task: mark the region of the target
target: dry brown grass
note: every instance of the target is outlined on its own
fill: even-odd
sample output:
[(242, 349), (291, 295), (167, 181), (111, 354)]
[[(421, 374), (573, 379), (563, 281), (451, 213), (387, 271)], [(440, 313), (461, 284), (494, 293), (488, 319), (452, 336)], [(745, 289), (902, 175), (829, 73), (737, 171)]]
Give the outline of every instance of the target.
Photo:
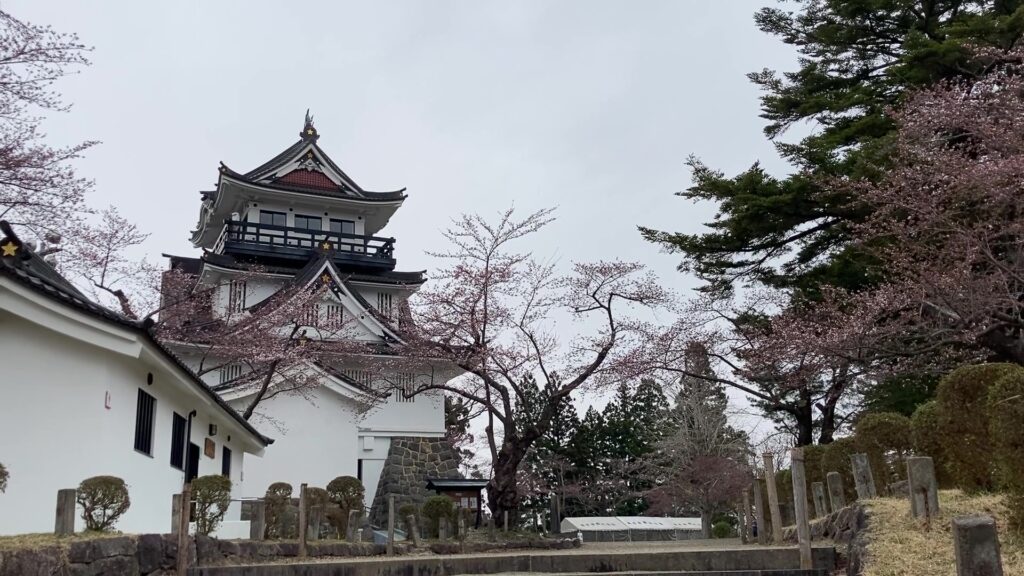
[(82, 532), (66, 537), (58, 537), (51, 533), (39, 533), (8, 536), (0, 536), (0, 552), (11, 550), (42, 548), (58, 544), (65, 545), (74, 541), (123, 536), (116, 532), (105, 533), (95, 532)]
[(1024, 540), (1012, 537), (1005, 528), (1007, 511), (1001, 495), (966, 495), (956, 489), (939, 493), (941, 516), (932, 520), (930, 529), (910, 518), (909, 501), (904, 498), (882, 498), (870, 501), (869, 538), (865, 576), (956, 576), (951, 527), (952, 517), (971, 514), (988, 514), (996, 518), (999, 531), (1004, 572), (1006, 576), (1024, 576)]

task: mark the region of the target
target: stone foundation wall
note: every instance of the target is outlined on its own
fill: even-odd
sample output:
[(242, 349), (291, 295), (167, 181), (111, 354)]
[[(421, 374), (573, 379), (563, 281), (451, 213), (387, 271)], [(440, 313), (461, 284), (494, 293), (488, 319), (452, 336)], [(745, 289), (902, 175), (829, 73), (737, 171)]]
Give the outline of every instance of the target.
[(418, 506), (435, 493), (426, 489), (426, 478), (463, 478), (458, 469), (459, 461), (455, 451), (444, 438), (406, 437), (392, 438), (370, 513), (370, 521), (374, 526), (385, 527), (387, 520), (387, 495), (396, 494), (396, 506), (412, 503)]
[[(847, 548), (846, 555), (848, 576), (860, 576), (863, 571), (863, 563), (867, 540), (868, 524), (870, 515), (868, 509), (862, 504), (855, 503), (810, 523), (810, 529), (812, 541), (816, 540), (831, 539), (836, 545), (845, 544)], [(786, 542), (797, 543), (796, 526), (789, 526), (783, 529), (783, 538)]]

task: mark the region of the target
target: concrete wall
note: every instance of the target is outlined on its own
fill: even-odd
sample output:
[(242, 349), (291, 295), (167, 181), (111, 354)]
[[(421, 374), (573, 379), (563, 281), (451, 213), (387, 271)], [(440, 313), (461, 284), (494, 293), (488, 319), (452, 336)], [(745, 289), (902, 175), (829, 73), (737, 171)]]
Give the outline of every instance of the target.
[[(181, 490), (184, 473), (170, 466), (172, 412), (186, 416), (194, 407), (199, 413), (193, 421), (191, 441), (200, 447), (199, 475), (220, 474), (223, 445), (232, 449), (232, 480), (238, 482), (242, 476), (243, 450), (238, 437), (228, 442), (229, 416), (209, 410), (194, 396), (182, 390), (169, 373), (135, 359), (54, 332), (0, 310), (0, 387), (4, 396), (0, 406), (0, 459), (11, 474), (7, 493), (0, 495), (0, 534), (53, 531), (57, 490), (76, 487), (82, 479), (97, 475), (115, 475), (127, 481), (132, 506), (116, 527), (127, 532), (166, 532), (171, 527), (171, 495)], [(152, 456), (134, 450), (137, 397), (140, 387), (156, 398)], [(213, 459), (201, 454), (210, 422), (219, 426)], [(149, 371), (154, 375), (153, 385), (146, 384)]]

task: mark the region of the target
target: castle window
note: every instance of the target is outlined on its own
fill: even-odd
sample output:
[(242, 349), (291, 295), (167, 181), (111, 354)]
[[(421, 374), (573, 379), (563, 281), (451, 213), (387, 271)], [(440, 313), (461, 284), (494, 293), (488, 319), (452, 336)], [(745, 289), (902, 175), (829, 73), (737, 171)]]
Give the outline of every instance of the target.
[(300, 325), (305, 326), (317, 327), (319, 324), (319, 307), (316, 303), (311, 303), (304, 308), (302, 312), (302, 316), (300, 319)]
[(405, 396), (412, 393), (416, 390), (415, 381), (415, 376), (411, 373), (400, 373), (396, 375), (394, 383), (394, 397), (396, 401), (406, 403), (415, 401), (415, 396)]
[(244, 311), (246, 300), (246, 282), (243, 280), (230, 280), (228, 287), (228, 314), (235, 314)]
[(260, 210), (260, 224), (264, 225), (283, 226), (287, 226), (287, 214), (282, 212), (277, 212), (264, 210)]
[(325, 305), (326, 311), (326, 327), (333, 330), (339, 330), (343, 326), (344, 318), (344, 309), (341, 304), (329, 303)]
[(219, 370), (219, 375), (220, 383), (224, 384), (240, 377), (244, 367), (240, 364), (230, 364), (221, 367)]
[(172, 418), (172, 432), (170, 462), (171, 466), (179, 470), (184, 470), (186, 431), (186, 426), (187, 422), (186, 418), (174, 411)]
[(152, 396), (140, 388), (138, 391), (134, 449), (147, 455), (152, 456), (153, 435), (155, 420), (155, 409), (156, 399)]
[(392, 294), (382, 292), (377, 294), (377, 309), (384, 317), (390, 319), (392, 316), (392, 303), (393, 301)]
[(334, 233), (349, 234), (355, 234), (355, 222), (353, 221), (337, 219), (330, 219), (329, 226), (330, 224), (330, 231)]
[(294, 217), (294, 227), (301, 229), (318, 231), (322, 230), (322, 219), (319, 217), (300, 215), (296, 214)]

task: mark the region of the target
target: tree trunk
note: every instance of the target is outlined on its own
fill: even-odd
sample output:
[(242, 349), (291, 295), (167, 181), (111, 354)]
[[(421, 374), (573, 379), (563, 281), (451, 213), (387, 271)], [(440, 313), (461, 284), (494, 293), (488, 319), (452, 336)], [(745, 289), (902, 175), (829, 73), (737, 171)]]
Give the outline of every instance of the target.
[(488, 506), (492, 514), (496, 519), (500, 518), (503, 512), (508, 511), (510, 517), (514, 517), (520, 505), (520, 497), (516, 478), (519, 467), (526, 455), (532, 441), (517, 437), (507, 437), (503, 442), (493, 466), (493, 475), (487, 486)]
[(701, 530), (702, 538), (707, 539), (712, 538), (712, 513), (706, 510), (701, 510)]
[(797, 436), (797, 447), (811, 445), (814, 443), (813, 407), (808, 403), (794, 408), (791, 412), (796, 422)]
[(836, 407), (834, 403), (826, 403), (818, 406), (821, 413), (821, 422), (818, 443), (822, 445), (829, 444), (834, 440), (835, 426), (835, 413)]

